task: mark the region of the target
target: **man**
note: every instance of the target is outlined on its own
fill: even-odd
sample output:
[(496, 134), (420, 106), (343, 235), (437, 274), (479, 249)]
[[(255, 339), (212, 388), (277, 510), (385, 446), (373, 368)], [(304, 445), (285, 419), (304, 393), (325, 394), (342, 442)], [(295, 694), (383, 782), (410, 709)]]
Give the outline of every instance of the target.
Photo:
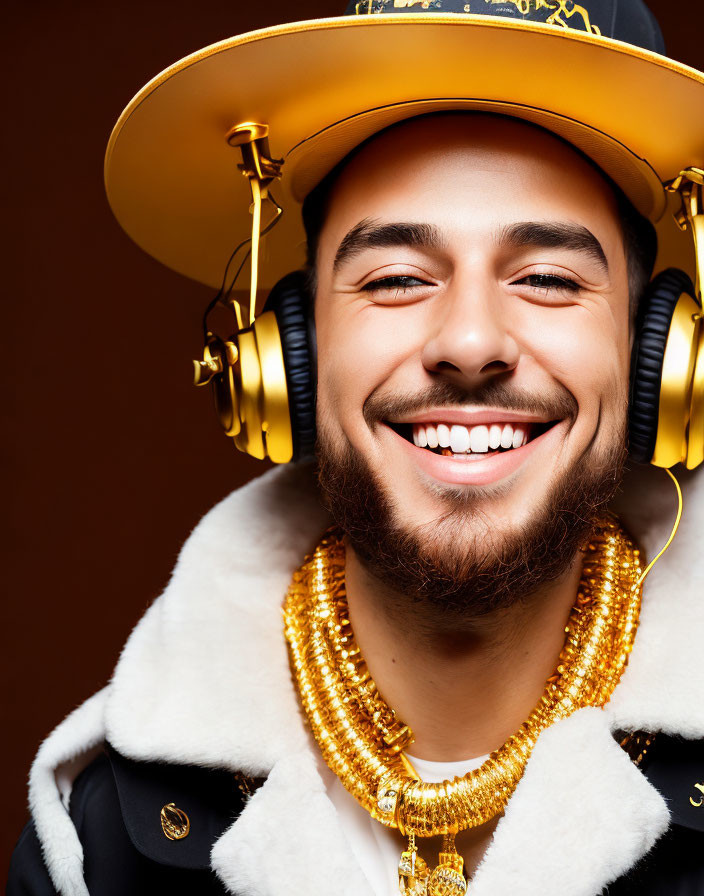
[[(33, 820), (16, 851), (9, 893), (85, 894), (158, 892), (500, 894), (703, 893), (704, 714), (699, 636), (702, 574), (695, 547), (702, 511), (697, 474), (684, 473), (685, 515), (680, 532), (643, 587), (646, 564), (666, 542), (675, 514), (674, 493), (663, 471), (625, 463), (627, 446), (639, 448), (644, 397), (667, 285), (674, 282), (670, 326), (692, 334), (692, 362), (675, 400), (687, 400), (686, 437), (673, 438), (668, 403), (661, 404), (647, 460), (697, 465), (699, 313), (684, 273), (666, 273), (646, 291), (655, 259), (652, 218), (675, 258), (687, 255), (660, 203), (666, 163), (630, 121), (636, 154), (601, 131), (598, 139), (549, 109), (521, 108), (522, 87), (514, 98), (442, 101), (439, 85), (402, 97), (396, 84), (350, 100), (329, 62), (353, 33), (363, 56), (389, 22), (383, 44), (391, 55), (430, 45), (451, 69), (461, 46), (503, 48), (502, 72), (519, 44), (526, 53), (590, 53), (608, 69), (625, 49), (596, 35), (618, 20), (616, 6), (563, 4), (495, 4), (454, 18), (435, 3), (417, 18), (384, 20), (386, 5), (357, 4), (357, 14), (379, 11), (379, 18), (328, 25), (292, 26), (330, 56), (307, 57), (336, 83), (341, 108), (315, 107), (319, 126), (299, 125), (313, 140), (326, 122), (340, 131), (286, 158), (303, 204), (310, 267), (300, 288), (315, 322), (318, 484), (305, 465), (274, 472), (228, 498), (207, 516), (187, 541), (171, 582), (130, 637), (111, 684), (72, 715), (44, 744), (31, 771)], [(119, 196), (124, 170), (139, 181), (134, 153), (182, 76), (200, 80), (197, 107), (210, 107), (202, 86), (219, 80), (195, 64), (179, 69), (132, 104), (112, 145), (107, 184), (121, 221), (158, 256), (208, 281), (207, 258), (178, 254), (179, 231), (158, 240), (131, 210), (158, 194)], [(265, 387), (260, 406), (223, 415), (225, 379), (215, 379), (221, 418), (240, 445), (278, 452), (283, 439)], [(204, 363), (210, 374), (237, 373), (236, 396), (247, 405), (247, 342), (253, 332), (264, 360), (265, 331), (254, 326), (221, 345), (209, 329)], [(258, 213), (279, 174), (252, 116), (240, 116), (253, 137), (242, 160), (254, 197), (253, 257), (257, 257)], [(291, 377), (290, 306), (280, 302), (277, 313), (296, 448), (302, 400)], [(666, 326), (656, 386), (670, 382), (684, 343), (673, 354)], [(639, 3), (625, 17), (642, 40), (653, 21)], [(573, 118), (596, 131), (599, 115), (575, 101)], [(629, 59), (668, 71), (658, 56), (630, 50)], [(343, 105), (373, 114), (355, 131)], [(674, 163), (685, 169), (704, 161), (693, 151)], [(179, 127), (190, 123), (185, 101)]]

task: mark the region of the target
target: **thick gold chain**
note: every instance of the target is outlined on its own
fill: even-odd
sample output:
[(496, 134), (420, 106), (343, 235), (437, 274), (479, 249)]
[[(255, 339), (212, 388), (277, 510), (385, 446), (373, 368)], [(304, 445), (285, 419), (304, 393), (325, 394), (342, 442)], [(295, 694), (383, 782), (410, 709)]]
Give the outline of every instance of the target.
[(460, 778), (432, 785), (413, 778), (401, 752), (413, 741), (412, 732), (383, 701), (354, 640), (347, 608), (344, 573), (345, 549), (340, 533), (329, 531), (294, 576), (284, 605), (285, 629), (293, 673), (310, 727), (328, 766), (363, 807), (380, 822), (412, 836), (452, 835), (460, 830), (481, 825), (503, 811), (520, 778), (539, 734), (554, 722), (585, 706), (602, 706), (608, 701), (626, 666), (638, 624), (641, 590), (636, 586), (642, 569), (640, 553), (614, 516), (601, 518), (585, 551), (582, 576), (577, 596), (566, 626), (566, 637), (554, 676), (548, 680), (542, 698), (521, 728), (477, 769)]

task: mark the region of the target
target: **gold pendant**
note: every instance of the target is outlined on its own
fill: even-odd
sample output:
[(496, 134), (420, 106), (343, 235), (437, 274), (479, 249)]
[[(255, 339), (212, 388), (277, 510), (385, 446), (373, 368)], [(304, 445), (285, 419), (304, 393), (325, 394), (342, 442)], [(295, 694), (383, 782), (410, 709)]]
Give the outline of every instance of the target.
[(455, 834), (446, 834), (444, 838), (443, 847), (439, 855), (439, 863), (430, 875), (427, 887), (427, 896), (463, 896), (467, 891), (467, 884), (463, 872), (463, 858), (455, 851)]
[(408, 849), (403, 851), (398, 865), (399, 879), (399, 892), (405, 896), (427, 896), (427, 885), (429, 870), (426, 861), (417, 854), (417, 848), (414, 834), (410, 834)]

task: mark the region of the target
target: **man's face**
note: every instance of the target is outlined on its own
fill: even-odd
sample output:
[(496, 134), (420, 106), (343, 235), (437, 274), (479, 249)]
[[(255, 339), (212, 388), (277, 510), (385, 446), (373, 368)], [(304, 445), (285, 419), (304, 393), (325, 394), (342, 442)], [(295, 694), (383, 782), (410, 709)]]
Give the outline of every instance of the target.
[(375, 500), (383, 502), (386, 525), (450, 567), (450, 558), (500, 556), (508, 543), (516, 545), (555, 513), (554, 501), (569, 501), (570, 481), (592, 490), (606, 478), (610, 494), (623, 452), (629, 366), (629, 325), (627, 266), (615, 200), (609, 186), (589, 164), (559, 140), (520, 122), (479, 115), (454, 115), (410, 121), (370, 142), (344, 169), (332, 192), (317, 256), (318, 421), (322, 461), (353, 468), (373, 482)]

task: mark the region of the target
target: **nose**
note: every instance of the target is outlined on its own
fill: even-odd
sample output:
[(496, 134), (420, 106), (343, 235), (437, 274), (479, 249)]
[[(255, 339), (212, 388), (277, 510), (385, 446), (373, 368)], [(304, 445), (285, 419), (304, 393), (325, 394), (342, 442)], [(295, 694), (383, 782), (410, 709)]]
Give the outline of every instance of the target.
[(445, 373), (462, 379), (464, 383), (479, 384), (491, 376), (512, 371), (517, 366), (520, 354), (519, 346), (511, 331), (511, 321), (501, 293), (496, 284), (475, 282), (457, 283), (448, 289), (436, 308), (429, 331), (429, 336), (422, 350), (421, 360), (425, 368), (432, 373)]

